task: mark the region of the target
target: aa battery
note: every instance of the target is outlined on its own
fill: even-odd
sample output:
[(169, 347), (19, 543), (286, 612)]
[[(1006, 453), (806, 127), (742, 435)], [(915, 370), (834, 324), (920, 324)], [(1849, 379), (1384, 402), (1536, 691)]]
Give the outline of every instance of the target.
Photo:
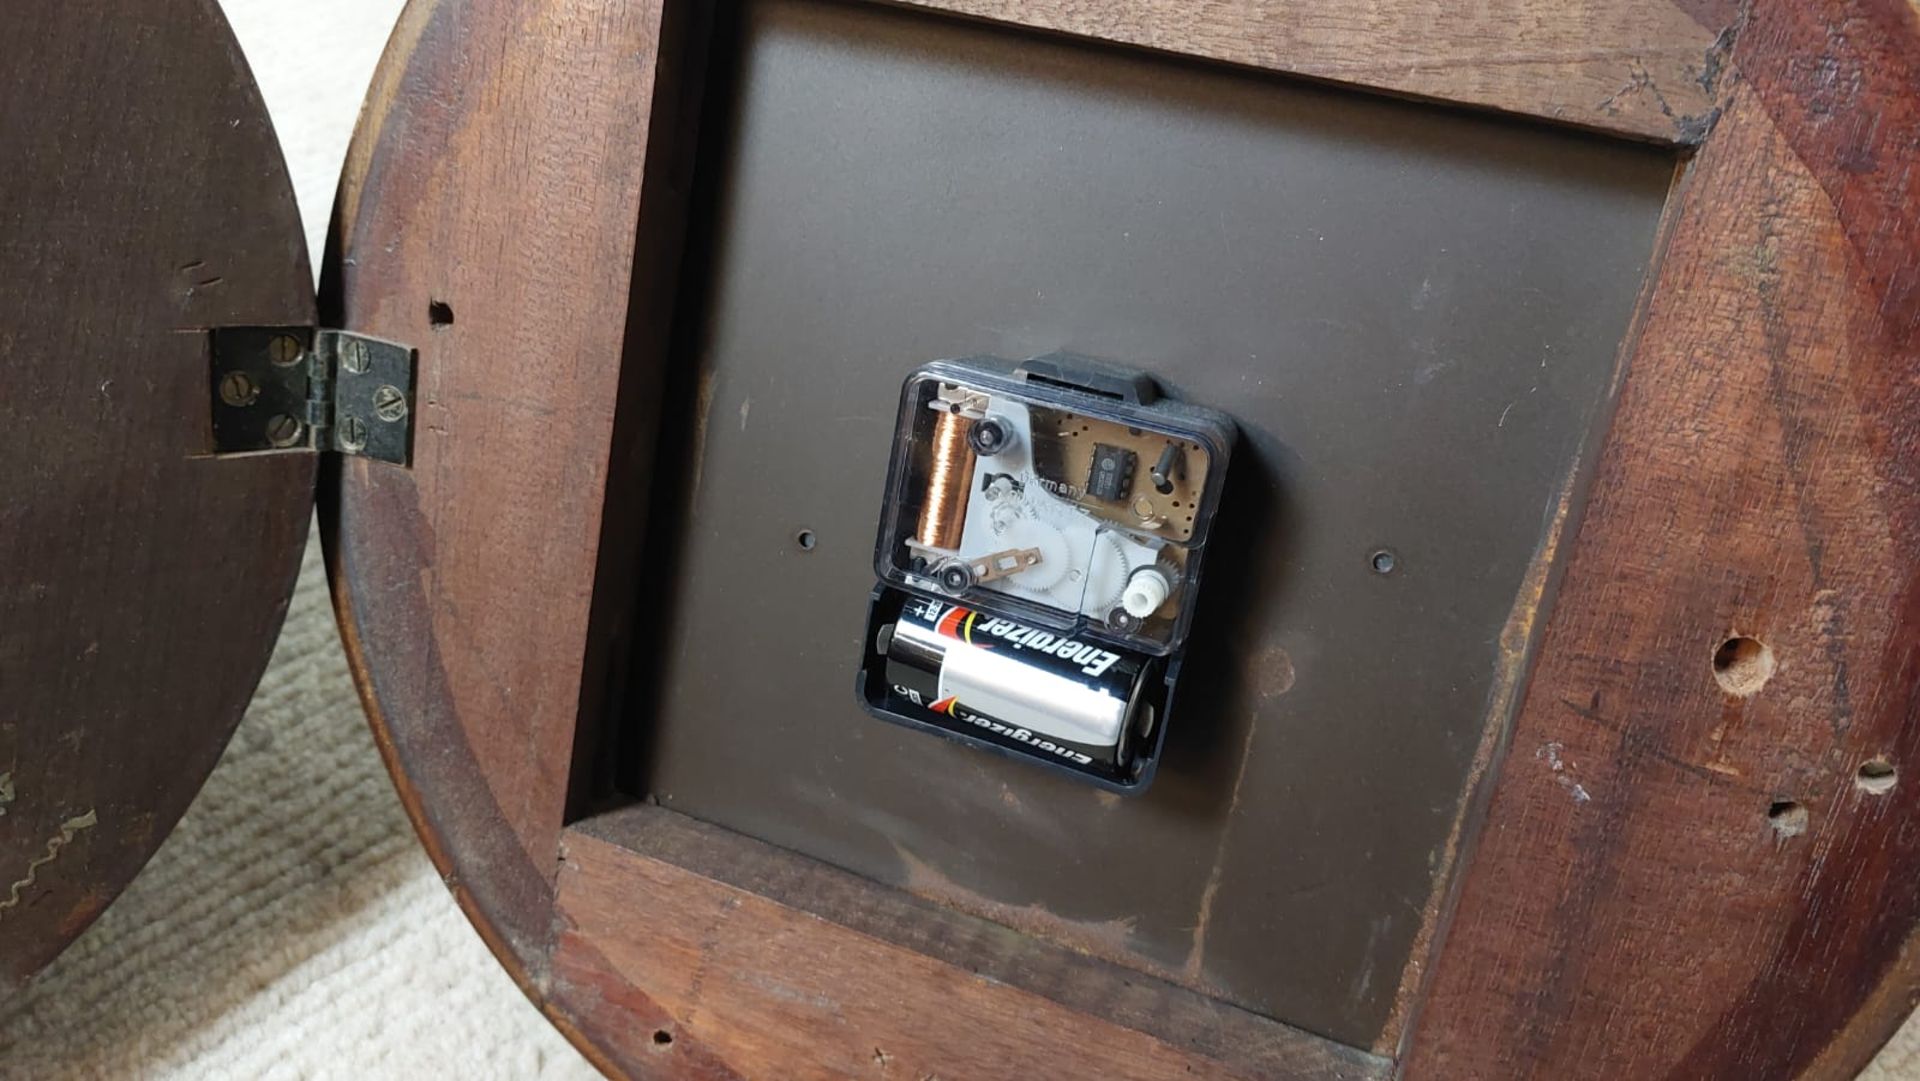
[(915, 596), (906, 602), (897, 621), (881, 629), (877, 648), (886, 658), (887, 679), (897, 693), (968, 732), (1083, 767), (1095, 764), (1117, 769), (1128, 760), (1131, 739), (1151, 726), (1151, 705), (1144, 700), (1149, 678), (1159, 659), (1102, 643), (1090, 642), (944, 602)]

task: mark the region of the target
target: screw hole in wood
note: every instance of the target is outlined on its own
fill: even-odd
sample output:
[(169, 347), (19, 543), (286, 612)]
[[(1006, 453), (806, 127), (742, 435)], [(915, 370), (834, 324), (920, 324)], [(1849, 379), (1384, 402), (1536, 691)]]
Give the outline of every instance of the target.
[(663, 1028), (654, 1032), (652, 1038), (654, 1044), (659, 1047), (663, 1047), (670, 1046), (673, 1042), (673, 1037), (671, 1033)]
[(1769, 805), (1767, 815), (1769, 822), (1777, 835), (1782, 839), (1798, 836), (1806, 832), (1810, 818), (1809, 812), (1800, 803), (1790, 800), (1776, 800)]
[(1742, 635), (1728, 638), (1715, 650), (1712, 661), (1712, 670), (1715, 680), (1725, 692), (1736, 697), (1748, 697), (1758, 692), (1772, 677), (1776, 669), (1776, 661), (1772, 649), (1756, 638)]
[(448, 303), (437, 299), (429, 301), (428, 312), (430, 325), (437, 329), (451, 326), (454, 322), (454, 311)]
[(1855, 784), (1858, 789), (1870, 795), (1884, 795), (1894, 788), (1898, 780), (1897, 768), (1885, 758), (1877, 757), (1863, 762), (1856, 771)]

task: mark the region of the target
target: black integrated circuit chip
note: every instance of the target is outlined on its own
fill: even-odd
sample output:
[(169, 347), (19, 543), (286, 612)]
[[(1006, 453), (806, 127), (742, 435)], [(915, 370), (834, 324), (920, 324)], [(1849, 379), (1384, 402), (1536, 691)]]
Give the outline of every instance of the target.
[(1130, 494), (1138, 456), (1131, 450), (1102, 443), (1095, 443), (1086, 490), (1089, 497), (1105, 501), (1118, 502), (1126, 500)]

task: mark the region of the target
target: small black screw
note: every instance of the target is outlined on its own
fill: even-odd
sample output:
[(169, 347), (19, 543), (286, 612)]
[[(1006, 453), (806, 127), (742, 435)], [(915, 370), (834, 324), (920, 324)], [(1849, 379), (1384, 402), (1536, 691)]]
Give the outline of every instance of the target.
[(960, 563), (952, 563), (941, 569), (939, 579), (943, 588), (953, 594), (962, 593), (973, 584), (973, 576), (968, 567)]
[(1012, 428), (1004, 419), (997, 417), (988, 417), (977, 422), (969, 429), (967, 438), (970, 447), (978, 456), (989, 457), (998, 454), (1008, 446), (1012, 438)]

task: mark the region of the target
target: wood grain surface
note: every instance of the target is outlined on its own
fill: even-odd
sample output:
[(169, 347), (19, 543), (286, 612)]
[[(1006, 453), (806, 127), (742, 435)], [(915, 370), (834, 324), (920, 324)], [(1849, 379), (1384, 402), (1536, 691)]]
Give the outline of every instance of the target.
[[(1911, 938), (1920, 909), (1920, 485), (1920, 382), (1916, 382), (1920, 259), (1914, 215), (1920, 142), (1920, 30), (1903, 0), (1867, 0), (1823, 8), (1757, 3), (1734, 55), (1740, 74), (1714, 135), (1692, 167), (1670, 249), (1548, 635), (1411, 1051), (1408, 1077), (1851, 1077), (1912, 1008), (1917, 990)], [(1721, 651), (1737, 635), (1759, 644)]]
[(587, 667), (604, 507), (623, 514), (623, 495), (608, 488), (638, 229), (655, 219), (643, 195), (661, 19), (660, 4), (581, 5), (552, 0), (412, 4), (380, 67), (347, 167), (328, 256), (322, 308), (330, 321), (419, 348), (414, 466), (406, 471), (354, 461), (325, 479), (324, 531), (344, 636), (379, 740), (433, 856), (504, 962), (518, 974), (543, 953), (550, 931), (553, 877), (581, 705), (608, 676)]
[(0, 990), (33, 974), (94, 920), (160, 845), (219, 757), (263, 670), (288, 604), (309, 521), (315, 457), (307, 453), (211, 459), (206, 327), (239, 324), (311, 324), (314, 304), (305, 246), (289, 180), (262, 101), (214, 0), (155, 5), (132, 0), (25, 0), (8, 5), (0, 49), (0, 318), (0, 550)]
[(1463, 103), (1668, 143), (1695, 145), (1712, 126), (1717, 81), (1739, 22), (1735, 4), (1708, 1), (1692, 16), (1669, 0), (1509, 0), (1453, 5), (1391, 0), (1358, 0), (1346, 3), (1303, 3), (1287, 0), (896, 0), (905, 3), (1108, 41), (1317, 78), (1401, 95)]
[[(1054, 949), (1061, 977), (1082, 1000), (1079, 1009), (1020, 985), (1035, 973), (1012, 971), (993, 957), (991, 942), (1022, 937), (983, 921), (936, 909), (887, 889), (656, 808), (596, 828), (673, 847), (696, 840), (726, 852), (730, 872), (755, 877), (755, 889), (740, 888), (578, 830), (567, 833), (559, 889), (561, 931), (553, 964), (551, 995), (560, 1014), (595, 1036), (614, 1067), (631, 1076), (775, 1078), (1077, 1076), (1122, 1079), (1187, 1078), (1384, 1079), (1391, 1063), (1229, 1007), (1196, 1006), (1202, 997), (1095, 961), (1076, 965), (1069, 950)], [(784, 879), (814, 900), (837, 899), (865, 926), (855, 930), (775, 899)], [(975, 937), (972, 962), (958, 964), (936, 958), (946, 939)], [(1111, 1009), (1123, 1013), (1127, 998), (1158, 1000), (1161, 1008), (1119, 1023), (1101, 1015)], [(1014, 943), (1015, 965), (1031, 964), (1034, 951)]]
[[(1047, 998), (1060, 1006), (1132, 1028), (1199, 1056), (1254, 1076), (1353, 1077), (1384, 1076), (1391, 1062), (1128, 967), (1009, 929), (1007, 925), (955, 909), (659, 806), (642, 803), (588, 818), (570, 829), (566, 838), (592, 837), (638, 856), (819, 918), (850, 931), (965, 969), (978, 979)], [(562, 1005), (580, 1002), (579, 990), (558, 979), (554, 996)], [(636, 903), (671, 905), (672, 897), (635, 897)], [(778, 972), (742, 975), (749, 980), (781, 979)]]

